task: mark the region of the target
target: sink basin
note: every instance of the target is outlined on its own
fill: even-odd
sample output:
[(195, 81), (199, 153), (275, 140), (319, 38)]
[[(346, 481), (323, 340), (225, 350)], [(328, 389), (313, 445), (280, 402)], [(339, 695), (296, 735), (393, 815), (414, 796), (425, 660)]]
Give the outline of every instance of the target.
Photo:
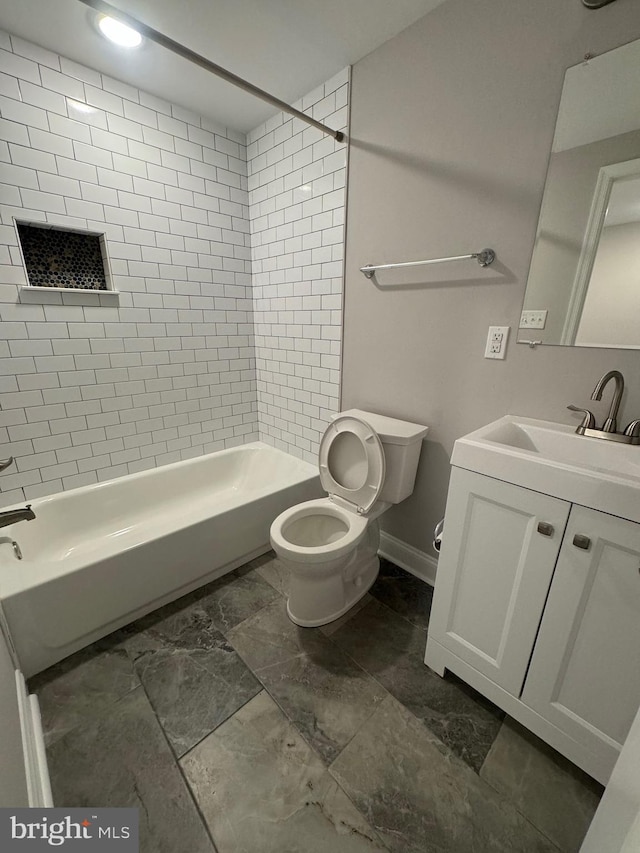
[(638, 446), (610, 443), (599, 439), (578, 435), (573, 427), (546, 422), (522, 419), (510, 419), (490, 425), (495, 429), (485, 428), (485, 439), (518, 450), (527, 451), (557, 462), (622, 476), (640, 478), (640, 455)]
[(451, 461), (453, 465), (477, 472), (616, 515), (640, 521), (640, 446), (622, 444), (576, 434), (574, 426), (508, 415), (456, 441)]

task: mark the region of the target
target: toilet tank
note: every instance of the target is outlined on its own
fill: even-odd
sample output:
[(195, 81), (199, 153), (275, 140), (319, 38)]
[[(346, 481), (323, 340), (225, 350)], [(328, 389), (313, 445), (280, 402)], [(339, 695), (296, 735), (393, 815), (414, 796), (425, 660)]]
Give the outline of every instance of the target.
[(340, 413), (340, 415), (358, 418), (369, 424), (379, 436), (384, 450), (386, 471), (384, 485), (377, 500), (396, 504), (408, 497), (413, 491), (422, 441), (428, 432), (428, 427), (358, 409), (351, 409)]

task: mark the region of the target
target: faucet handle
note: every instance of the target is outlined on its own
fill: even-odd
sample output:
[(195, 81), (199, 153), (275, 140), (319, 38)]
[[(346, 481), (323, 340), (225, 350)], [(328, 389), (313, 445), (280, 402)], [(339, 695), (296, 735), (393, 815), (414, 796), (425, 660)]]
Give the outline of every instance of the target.
[(596, 429), (596, 423), (595, 418), (592, 412), (583, 408), (579, 408), (571, 404), (566, 407), (571, 411), (583, 413), (584, 417), (582, 422), (576, 429), (576, 433), (580, 435), (584, 435), (586, 429)]
[(14, 459), (11, 455), (8, 459), (4, 460), (0, 460), (0, 472), (4, 471), (5, 470), (13, 464), (14, 460)]
[(624, 435), (634, 438), (640, 438), (640, 419), (637, 419), (630, 422), (627, 426), (624, 431)]

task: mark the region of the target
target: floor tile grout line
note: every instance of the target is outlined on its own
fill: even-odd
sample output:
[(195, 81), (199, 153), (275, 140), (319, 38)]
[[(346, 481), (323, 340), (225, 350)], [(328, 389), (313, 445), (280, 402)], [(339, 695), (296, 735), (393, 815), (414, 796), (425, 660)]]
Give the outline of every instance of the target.
[[(242, 656), (240, 652), (234, 647), (236, 652), (244, 663), (260, 684), (262, 689), (260, 692), (264, 691), (279, 709), (285, 718), (294, 727), (297, 732), (324, 764), (324, 760), (314, 745), (310, 743), (304, 735), (299, 729), (296, 723), (282, 706), (276, 696), (272, 695), (266, 684), (261, 679), (258, 671), (254, 670)], [(226, 719), (231, 719), (237, 712), (236, 712)]]
[(178, 760), (175, 761), (179, 773), (186, 789), (188, 795), (192, 802), (204, 828), (205, 832), (211, 843), (212, 850), (211, 853), (218, 853), (218, 849), (216, 845), (210, 828), (192, 789)]
[(251, 670), (257, 678), (259, 672), (271, 671), (276, 668), (297, 660), (305, 659), (304, 658), (313, 660), (312, 656), (307, 651), (301, 651), (300, 653), (291, 655), (291, 656), (284, 658), (273, 663), (262, 666), (255, 670)]
[[(368, 675), (372, 678), (397, 702), (415, 719), (424, 727), (431, 737), (435, 738), (447, 751), (447, 758), (453, 757), (477, 776), (479, 781), (500, 797), (502, 800), (508, 804), (535, 829), (538, 833), (542, 835), (561, 853), (564, 853), (551, 838), (526, 815), (519, 809), (514, 801), (498, 790), (480, 775), (480, 771), (477, 771), (453, 751), (452, 748), (439, 738), (436, 733), (432, 731), (426, 723), (409, 708), (382, 685), (374, 675), (361, 667)], [(346, 744), (340, 752), (328, 767), (329, 771), (349, 744)], [(360, 730), (360, 728), (350, 740), (349, 743), (353, 740)], [(343, 650), (343, 653), (353, 660), (347, 652)], [(355, 661), (353, 661), (358, 666), (360, 665)], [(375, 713), (379, 710), (376, 708), (374, 712)], [(373, 714), (367, 719), (370, 720)], [(390, 607), (386, 609), (392, 610)], [(331, 640), (331, 636), (327, 638)]]
[[(420, 725), (426, 729), (428, 733), (442, 744), (449, 754), (459, 760), (473, 772), (479, 776), (479, 772), (477, 771), (455, 753), (453, 749), (434, 733), (429, 726), (399, 699), (390, 692), (379, 680), (375, 674), (371, 673), (362, 666), (345, 650), (332, 640), (333, 635), (329, 635), (328, 639), (350, 659), (354, 664), (366, 673), (370, 677), (390, 696), (397, 702), (420, 723)], [(369, 603), (363, 610), (370, 606)]]
[(378, 712), (380, 708), (389, 698), (396, 699), (386, 690), (387, 694), (384, 698), (358, 730), (340, 752), (326, 768), (327, 771), (340, 790), (341, 790), (354, 807), (363, 817), (379, 839), (382, 846), (385, 850), (390, 850), (377, 828), (372, 822), (370, 817), (360, 809), (358, 805), (344, 788), (341, 783), (332, 770), (333, 766), (356, 736), (361, 730), (373, 717)]
[[(378, 679), (375, 674), (368, 671), (361, 665), (344, 649), (333, 639), (339, 632), (338, 630), (335, 634), (325, 635), (327, 638), (368, 675), (372, 678), (385, 690), (393, 696), (388, 690)], [(457, 754), (443, 741), (433, 732), (429, 726), (399, 699), (394, 696), (395, 699), (401, 704), (435, 737), (449, 750), (455, 755)], [(380, 606), (392, 613), (402, 618), (400, 614), (388, 605), (372, 595), (373, 601), (364, 606), (356, 615), (358, 615), (368, 609), (374, 601)], [(469, 765), (470, 769), (479, 776), (480, 772), (489, 753), (487, 753), (479, 770)], [(421, 627), (417, 626), (405, 619), (412, 628), (422, 631)], [(504, 724), (504, 720), (503, 720), (498, 734)], [(497, 734), (492, 744), (492, 746), (498, 736)], [(425, 663), (425, 669), (429, 669)]]
[(217, 847), (212, 836), (210, 829), (180, 764), (180, 760), (176, 755), (165, 730), (153, 704), (146, 690), (142, 681), (140, 681), (140, 686), (160, 730), (162, 737), (166, 744), (172, 761), (177, 768), (179, 775), (182, 780), (188, 796), (194, 806), (212, 846), (212, 853), (218, 853)]
[[(546, 838), (547, 838), (552, 845), (562, 853), (557, 844), (520, 809), (515, 801), (489, 783), (481, 774), (481, 772), (497, 739), (498, 738), (508, 716), (505, 714), (498, 733), (478, 770), (464, 762), (483, 782), (507, 802), (511, 804), (520, 815), (535, 829)], [(374, 593), (370, 591), (372, 598), (379, 604), (394, 613), (414, 627), (423, 630), (420, 626), (417, 626), (388, 604), (377, 597)], [(417, 719), (418, 719), (427, 730), (442, 743), (444, 743), (423, 721), (401, 702), (402, 705)], [(455, 756), (457, 754), (446, 744), (444, 744)], [(425, 635), (428, 631), (428, 626), (425, 630)], [(376, 677), (370, 673), (372, 678)]]
[[(367, 670), (358, 662), (345, 650), (337, 643), (333, 640), (334, 634), (327, 635), (322, 632), (321, 627), (313, 630), (317, 631), (336, 649), (348, 659), (354, 666), (368, 677), (372, 679), (385, 694), (383, 701), (389, 696), (395, 699), (389, 690), (371, 673)], [(297, 731), (299, 731), (295, 722), (280, 704), (275, 696), (273, 696), (266, 685), (261, 679), (258, 671), (253, 669), (236, 648), (231, 640), (227, 637), (228, 642), (232, 645), (234, 649), (252, 673), (260, 682), (267, 693), (281, 710), (285, 716), (295, 727)], [(354, 615), (354, 616), (366, 610), (374, 601), (387, 610), (403, 618), (392, 608), (372, 595), (373, 600), (369, 602)], [(252, 619), (265, 609), (275, 603), (272, 601), (265, 605), (229, 630), (234, 630), (246, 622)], [(346, 747), (356, 735), (359, 732), (355, 732), (346, 744), (340, 750), (331, 763), (336, 760)], [(407, 710), (435, 737), (436, 737), (422, 720), (421, 720), (407, 708)], [(320, 756), (324, 764), (324, 760), (313, 744), (308, 744), (313, 748), (315, 753)], [(270, 584), (279, 594), (281, 598), (286, 599), (286, 596)], [(377, 710), (376, 707), (370, 716), (369, 715), (363, 725), (369, 720)], [(309, 653), (302, 652), (294, 657), (300, 657)], [(418, 630), (423, 630), (404, 619), (414, 628), (418, 628)], [(299, 732), (305, 741), (309, 743), (302, 732)], [(453, 753), (448, 746), (441, 741), (445, 747)], [(403, 707), (407, 707), (403, 703), (396, 699)], [(261, 670), (270, 668), (268, 667), (260, 667)], [(268, 583), (267, 578), (262, 578)], [(258, 571), (256, 567), (253, 571)]]
[(521, 816), (524, 819), (550, 842), (559, 853), (573, 853), (573, 851), (563, 850), (548, 834), (542, 827), (538, 827), (534, 822), (518, 805), (513, 799), (498, 788), (490, 781), (480, 776), (483, 782), (487, 785), (498, 795), (509, 802)]
[[(299, 729), (296, 721), (292, 718), (274, 695), (272, 695), (266, 685), (262, 685), (262, 690), (255, 696), (245, 702), (243, 707), (258, 696), (263, 692), (268, 696), (282, 714), (284, 718), (293, 728), (298, 735), (320, 761), (324, 769), (356, 810), (363, 818), (375, 834), (376, 838), (380, 843), (383, 849), (388, 850), (386, 845), (375, 827), (371, 826), (370, 819), (361, 810), (344, 789), (338, 780), (331, 772), (331, 767), (348, 744), (345, 745), (331, 762), (327, 764), (322, 756), (314, 745), (307, 738), (304, 732)], [(362, 724), (365, 725), (377, 711), (382, 703), (382, 701)], [(241, 709), (239, 708), (223, 722), (226, 722), (232, 719)], [(360, 730), (360, 729), (350, 738), (349, 744)], [(391, 695), (385, 690), (388, 695), (384, 697), (383, 702)], [(180, 760), (185, 757), (183, 755)]]
[(140, 688), (155, 719), (163, 739), (167, 746), (172, 762), (176, 767), (181, 778), (188, 796), (194, 806), (202, 824), (206, 834), (210, 841), (212, 846), (212, 853), (218, 853), (216, 846), (207, 823), (198, 803), (180, 764), (180, 759), (176, 756), (175, 752), (160, 718), (142, 680), (137, 673), (135, 665), (136, 661), (132, 657), (127, 647), (123, 646), (125, 652), (138, 681), (138, 685), (135, 689)]
[(393, 696), (384, 686), (380, 685), (385, 694), (382, 698), (378, 705), (374, 707), (372, 711), (363, 722), (356, 732), (353, 734), (340, 750), (336, 756), (327, 766), (328, 770), (338, 759), (364, 727), (378, 711), (381, 706), (390, 698), (395, 699)]
[(512, 806), (524, 820), (525, 820), (538, 832), (545, 837), (558, 853), (572, 853), (572, 851), (562, 849), (545, 830), (535, 824), (531, 818), (522, 811), (514, 800), (494, 785), (482, 776), (479, 778), (500, 797)]
[[(146, 702), (156, 722), (162, 738), (167, 747), (171, 761), (176, 766), (190, 800), (192, 801), (202, 823), (206, 834), (212, 845), (212, 853), (218, 853), (218, 851), (206, 821), (197, 801), (180, 765), (180, 761), (175, 753), (160, 719), (142, 681), (138, 679), (138, 684), (111, 703), (111, 707), (119, 704), (139, 689), (144, 695)], [(110, 709), (105, 708), (101, 713), (86, 720), (66, 732), (65, 736), (76, 729), (97, 726), (107, 714)], [(46, 748), (53, 745), (46, 745)]]
[[(447, 760), (454, 759), (461, 765), (478, 776), (478, 781), (493, 792), (501, 801), (515, 810), (538, 834), (543, 836), (553, 847), (559, 853), (570, 853), (570, 851), (563, 851), (549, 835), (532, 821), (530, 817), (523, 813), (512, 799), (497, 789), (483, 778), (469, 765), (458, 756), (445, 744), (408, 708), (391, 694), (388, 695), (427, 730), (428, 734), (444, 745), (448, 752), (446, 756)], [(364, 727), (381, 708), (381, 702), (360, 729), (353, 736), (336, 757), (327, 767), (328, 772), (341, 789), (366, 820), (370, 823), (368, 816), (362, 812), (341, 785), (339, 780), (334, 774), (332, 768), (344, 751)], [(385, 697), (384, 702), (389, 698)]]
[[(302, 730), (300, 730), (296, 722), (278, 700), (276, 696), (272, 695), (267, 686), (263, 685), (265, 691), (293, 726), (303, 739), (320, 759), (327, 770), (340, 755), (360, 730), (371, 718), (378, 708), (379, 704), (366, 719), (358, 729), (340, 749), (336, 756), (327, 764), (325, 759), (320, 753), (315, 745), (310, 741)], [(381, 701), (380, 704), (388, 698), (391, 694), (383, 687), (382, 688), (386, 694)]]
[[(192, 752), (197, 747), (212, 734), (218, 730), (219, 728), (230, 720), (241, 710), (261, 693), (266, 690), (263, 684), (258, 680), (260, 689), (252, 696), (243, 701), (235, 710), (217, 724), (184, 752), (179, 756), (175, 756), (176, 760), (178, 763)], [(257, 678), (252, 670), (251, 673)]]
[[(267, 687), (263, 685), (261, 691), (253, 697), (245, 702), (243, 707), (263, 693), (271, 700), (283, 716), (286, 721), (291, 725), (296, 733), (320, 761), (324, 769), (324, 772), (328, 774), (336, 785), (365, 821), (374, 834), (384, 851), (389, 849), (375, 827), (371, 825), (369, 817), (363, 813), (342, 786), (339, 781), (331, 772), (331, 767), (343, 750), (334, 758), (330, 764), (326, 764), (323, 758), (311, 742), (309, 742), (302, 731), (301, 732), (295, 722), (277, 700), (277, 698), (270, 693)], [(229, 722), (242, 708), (238, 708), (234, 713), (227, 718), (224, 722)], [(178, 760), (178, 763), (190, 752), (196, 747), (194, 746)], [(371, 715), (367, 719), (366, 723), (379, 708), (375, 708)], [(385, 696), (383, 702), (389, 697)], [(212, 731), (217, 731), (217, 727)], [(349, 742), (354, 738), (352, 737)]]
[[(259, 673), (264, 670), (280, 664), (274, 664), (269, 667), (261, 667), (257, 670), (253, 669), (248, 662), (244, 659), (242, 655), (234, 646), (236, 652), (255, 677), (256, 677), (262, 686), (263, 689), (281, 711), (285, 717), (294, 727), (303, 739), (320, 759), (328, 768), (323, 757), (319, 752), (313, 743), (312, 743), (306, 738), (304, 733), (299, 729), (296, 722), (278, 700), (276, 696), (272, 694), (268, 687), (263, 681)], [(335, 644), (331, 643), (333, 646), (352, 662), (357, 669), (364, 673), (367, 677), (372, 678), (385, 694), (383, 701), (390, 695), (389, 691), (368, 673), (355, 661)], [(331, 763), (333, 763), (351, 741), (357, 732), (349, 739), (348, 743), (343, 746)], [(296, 658), (306, 656), (308, 657), (308, 653), (302, 651), (300, 654), (293, 657)], [(362, 725), (366, 723), (377, 709), (376, 707), (367, 718)], [(324, 638), (330, 642), (330, 638), (323, 635)]]
[[(377, 711), (381, 704), (390, 697), (395, 698), (390, 692), (358, 663), (336, 644), (330, 643), (359, 670), (366, 676), (374, 681), (380, 688), (384, 695), (381, 701), (372, 711), (344, 745), (340, 749), (334, 759), (328, 764), (315, 746), (298, 726), (297, 722), (282, 705), (276, 696), (272, 694), (268, 687), (261, 679), (259, 672), (270, 667), (261, 667), (259, 671), (253, 669), (236, 649), (237, 652), (253, 674), (260, 682), (265, 692), (272, 700), (306, 743), (320, 759), (328, 771), (333, 764), (363, 727)], [(307, 652), (303, 652), (297, 657), (308, 656)], [(322, 636), (331, 643), (330, 637)], [(339, 787), (343, 790), (339, 783), (335, 780)]]
[[(228, 634), (245, 623), (250, 619), (252, 619), (265, 609), (273, 604), (278, 599), (273, 599), (272, 601), (268, 602), (246, 617), (239, 622), (232, 626), (223, 630), (218, 628), (217, 630), (220, 632), (227, 642), (231, 642), (229, 639)], [(279, 592), (280, 598), (284, 598), (283, 597)]]
[[(140, 677), (137, 671), (136, 666), (137, 661), (144, 656), (145, 652), (134, 659), (126, 644), (126, 639), (118, 642), (114, 647), (122, 650), (130, 664), (137, 683), (121, 697), (118, 698), (114, 704), (139, 687), (142, 687), (146, 699), (170, 748), (172, 756), (177, 763), (193, 749), (210, 735), (220, 726), (230, 718), (260, 692), (266, 689), (262, 682), (253, 670), (242, 657), (223, 630), (215, 624), (214, 618), (201, 607), (201, 599), (199, 598), (186, 604), (184, 610), (196, 608), (200, 607), (201, 611), (210, 621), (212, 626), (224, 639), (233, 649), (234, 652), (247, 668), (247, 669), (257, 681), (259, 686), (257, 693), (247, 699), (230, 714), (222, 720), (181, 755), (177, 756), (173, 747), (168, 738), (165, 728), (145, 687), (143, 681)], [(172, 647), (166, 644), (164, 636), (160, 635), (158, 639), (165, 648), (148, 650), (150, 654), (165, 651), (169, 652), (173, 651)], [(246, 618), (249, 619), (256, 615), (271, 604), (278, 599), (275, 599), (263, 605)], [(148, 633), (149, 628), (143, 628), (139, 633)], [(168, 618), (177, 614), (180, 610), (170, 614)], [(236, 625), (226, 629), (228, 631), (232, 631)], [(103, 650), (98, 650), (95, 654), (102, 654)], [(275, 592), (279, 594), (277, 590), (269, 584)], [(246, 619), (245, 619), (236, 624), (241, 625)], [(269, 583), (263, 577), (262, 579), (265, 583)]]
[[(157, 713), (153, 702), (147, 691), (141, 678), (137, 674), (135, 666), (137, 661), (141, 659), (147, 653), (145, 652), (134, 660), (127, 649), (125, 649), (138, 678), (139, 684), (142, 687), (148, 702), (169, 744), (173, 756), (178, 763), (185, 756), (194, 748), (204, 740), (245, 705), (258, 694), (261, 690), (247, 699), (230, 714), (218, 723), (208, 732), (195, 743), (191, 746), (181, 755), (177, 756), (173, 747), (169, 741), (163, 724)], [(242, 658), (236, 649), (232, 646), (234, 652), (245, 665), (247, 669), (258, 682), (262, 690), (264, 687), (253, 671)], [(150, 650), (150, 654), (155, 654), (159, 651), (164, 651), (164, 649), (158, 650)], [(230, 646), (230, 641), (220, 632), (219, 632)]]

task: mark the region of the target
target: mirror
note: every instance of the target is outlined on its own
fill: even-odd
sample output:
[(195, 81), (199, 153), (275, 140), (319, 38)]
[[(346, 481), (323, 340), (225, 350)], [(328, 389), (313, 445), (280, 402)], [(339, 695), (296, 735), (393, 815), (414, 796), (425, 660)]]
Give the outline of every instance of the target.
[(518, 342), (597, 347), (640, 348), (640, 40), (570, 68), (566, 72), (518, 335)]

